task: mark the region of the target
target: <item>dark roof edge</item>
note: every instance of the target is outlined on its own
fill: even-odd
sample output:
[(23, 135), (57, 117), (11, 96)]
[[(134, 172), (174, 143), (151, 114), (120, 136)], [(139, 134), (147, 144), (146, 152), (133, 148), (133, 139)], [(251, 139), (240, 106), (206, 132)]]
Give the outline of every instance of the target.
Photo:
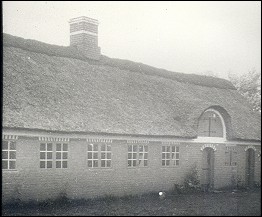
[(3, 46), (9, 47), (13, 47), (18, 48), (32, 52), (44, 54), (51, 56), (63, 57), (82, 60), (87, 62), (93, 65), (103, 65), (107, 66), (116, 67), (120, 69), (153, 76), (158, 76), (164, 78), (175, 80), (179, 82), (193, 84), (201, 86), (213, 87), (223, 89), (229, 89), (236, 90), (236, 89), (231, 82), (225, 79), (202, 75), (181, 73), (179, 72), (174, 72), (140, 63), (127, 60), (112, 58), (106, 57), (108, 56), (101, 55), (100, 60), (93, 60), (89, 59), (80, 52), (74, 47), (66, 46), (53, 45), (38, 41), (15, 36), (9, 34), (3, 33)]

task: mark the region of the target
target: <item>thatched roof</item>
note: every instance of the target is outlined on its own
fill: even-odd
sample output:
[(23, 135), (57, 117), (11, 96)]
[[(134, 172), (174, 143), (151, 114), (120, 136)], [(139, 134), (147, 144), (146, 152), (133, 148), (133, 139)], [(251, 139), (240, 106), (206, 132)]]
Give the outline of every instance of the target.
[(28, 40), (4, 34), (3, 62), (4, 66), (3, 75), (3, 126), (7, 127), (64, 131), (127, 134), (134, 134), (160, 136), (196, 137), (198, 118), (204, 110), (212, 106), (218, 106), (228, 119), (229, 139), (260, 140), (261, 123), (260, 114), (253, 112), (251, 107), (243, 97), (239, 95), (231, 83), (226, 80), (205, 76), (177, 73), (129, 61), (109, 58), (104, 56), (98, 61), (93, 61), (86, 58), (74, 48), (51, 45), (32, 40)]

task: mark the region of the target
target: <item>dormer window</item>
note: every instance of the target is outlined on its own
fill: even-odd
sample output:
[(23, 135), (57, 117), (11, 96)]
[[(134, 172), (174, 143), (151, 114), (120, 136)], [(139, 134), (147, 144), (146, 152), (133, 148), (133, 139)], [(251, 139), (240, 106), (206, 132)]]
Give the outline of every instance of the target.
[(198, 137), (225, 137), (226, 133), (225, 124), (223, 118), (219, 112), (213, 109), (208, 109), (202, 114), (199, 120), (198, 127)]

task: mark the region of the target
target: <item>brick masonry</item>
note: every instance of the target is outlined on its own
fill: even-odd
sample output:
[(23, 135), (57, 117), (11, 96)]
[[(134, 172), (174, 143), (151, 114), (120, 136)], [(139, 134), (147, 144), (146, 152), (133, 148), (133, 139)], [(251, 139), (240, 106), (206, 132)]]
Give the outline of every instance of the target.
[(80, 51), (84, 54), (90, 59), (99, 60), (101, 51), (99, 46), (98, 48), (98, 24), (91, 23), (87, 20), (89, 19), (81, 18), (76, 22), (70, 23), (70, 46), (74, 46)]
[[(161, 141), (141, 141), (148, 146), (148, 166), (131, 168), (127, 166), (127, 150), (128, 144), (132, 143), (132, 139), (109, 139), (112, 149), (112, 164), (111, 168), (87, 168), (87, 145), (92, 140), (82, 139), (70, 139), (68, 150), (68, 168), (64, 169), (50, 168), (52, 169), (40, 169), (40, 144), (39, 137), (19, 136), (16, 142), (16, 161), (17, 167), (15, 171), (7, 170), (3, 170), (2, 177), (2, 198), (4, 202), (17, 198), (27, 201), (32, 199), (40, 201), (49, 198), (56, 198), (59, 194), (64, 193), (70, 198), (90, 198), (108, 195), (116, 195), (120, 196), (134, 194), (139, 194), (149, 192), (167, 191), (173, 188), (175, 184), (182, 184), (184, 178), (186, 174), (195, 163), (198, 169), (201, 182), (203, 177), (202, 170), (202, 161), (203, 151), (200, 150), (204, 143), (179, 142), (180, 152), (180, 165), (171, 167), (163, 167), (161, 163), (162, 158)], [(245, 184), (246, 164), (246, 153), (245, 149), (248, 145), (236, 144), (237, 150), (237, 166), (225, 166), (225, 150), (226, 144), (214, 144), (216, 150), (214, 153), (214, 188), (220, 188), (232, 185), (232, 177), (238, 177), (241, 183)], [(255, 156), (255, 181), (261, 183), (261, 158), (257, 155), (262, 152), (260, 145), (253, 145), (256, 149)], [(91, 143), (100, 143), (95, 140)], [(135, 144), (141, 144), (136, 141)]]

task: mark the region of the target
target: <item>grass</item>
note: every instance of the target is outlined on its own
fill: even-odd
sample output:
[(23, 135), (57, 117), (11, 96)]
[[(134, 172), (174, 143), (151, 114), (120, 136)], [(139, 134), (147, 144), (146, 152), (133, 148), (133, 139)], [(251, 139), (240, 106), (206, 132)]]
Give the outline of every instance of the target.
[(163, 200), (159, 198), (158, 194), (154, 193), (138, 196), (113, 197), (109, 195), (104, 198), (91, 199), (87, 200), (82, 199), (76, 200), (71, 200), (64, 198), (56, 200), (50, 200), (39, 203), (33, 202), (23, 203), (19, 203), (2, 207), (2, 215), (5, 216), (58, 216), (66, 216), (70, 215), (75, 216), (94, 216), (98, 215), (105, 216), (118, 216), (122, 215), (127, 216), (150, 216), (148, 215), (159, 216), (178, 215), (182, 216), (186, 215), (209, 216), (230, 216), (234, 215), (247, 216), (261, 216), (261, 193), (260, 188), (252, 191), (238, 191), (233, 193), (232, 191), (225, 191), (218, 193), (206, 193), (200, 192), (192, 194), (179, 194), (175, 195), (168, 192)]

